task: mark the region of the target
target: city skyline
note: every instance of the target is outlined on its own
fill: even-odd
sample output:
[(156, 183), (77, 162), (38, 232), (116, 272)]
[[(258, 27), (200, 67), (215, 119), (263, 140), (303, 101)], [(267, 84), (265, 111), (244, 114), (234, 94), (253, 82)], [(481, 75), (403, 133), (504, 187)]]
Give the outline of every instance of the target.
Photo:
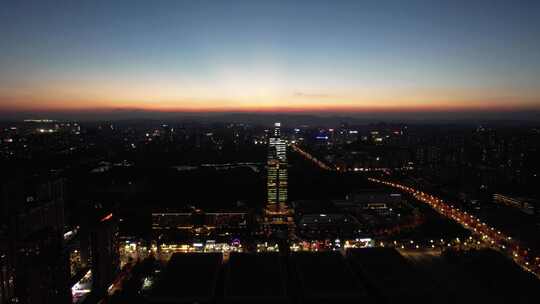
[(346, 1), (337, 5), (324, 1), (275, 2), (239, 1), (227, 3), (161, 1), (151, 5), (140, 2), (93, 2), (80, 5), (62, 1), (51, 4), (33, 1), (25, 3), (11, 3), (2, 11), (1, 31), (5, 46), (0, 59), (0, 113), (96, 113), (124, 111), (126, 117), (134, 117), (128, 112), (188, 112), (339, 113), (481, 113), (486, 111), (511, 114), (517, 111), (540, 111), (539, 41), (540, 24), (535, 15), (539, 5), (534, 1), (477, 1), (473, 3), (458, 1), (436, 3), (420, 1), (375, 3)]
[(29, 0), (3, 2), (0, 16), (0, 304), (289, 303), (537, 303), (540, 280), (540, 20), (539, 0), (226, 0)]
[[(539, 174), (540, 127), (535, 124), (415, 124), (388, 122), (361, 124), (345, 119), (328, 126), (278, 122), (254, 124), (243, 121), (202, 122), (138, 120), (89, 122), (36, 119), (0, 123), (0, 206), (2, 221), (0, 236), (0, 303), (145, 303), (173, 299), (177, 302), (232, 303), (238, 297), (282, 303), (315, 303), (320, 301), (301, 301), (283, 290), (285, 286), (314, 300), (325, 299), (336, 302), (395, 303), (418, 299), (454, 299), (460, 303), (478, 297), (488, 303), (506, 303), (520, 294), (520, 303), (534, 303), (540, 271), (540, 247), (537, 236), (540, 225)], [(437, 286), (415, 283), (419, 272), (428, 281), (437, 282)], [(294, 278), (312, 278), (311, 288)], [(396, 283), (378, 285), (372, 290), (371, 280)], [(448, 277), (447, 267), (459, 270)], [(216, 279), (220, 272), (225, 274), (223, 280)]]

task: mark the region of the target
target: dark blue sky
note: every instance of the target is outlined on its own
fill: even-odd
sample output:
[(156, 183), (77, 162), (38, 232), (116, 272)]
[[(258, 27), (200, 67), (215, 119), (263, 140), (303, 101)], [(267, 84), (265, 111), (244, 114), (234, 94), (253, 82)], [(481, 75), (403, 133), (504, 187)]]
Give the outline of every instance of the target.
[(540, 1), (227, 1), (4, 1), (0, 14), (0, 109), (18, 110), (129, 108), (157, 110), (276, 110), (349, 111), (414, 110), (540, 108)]

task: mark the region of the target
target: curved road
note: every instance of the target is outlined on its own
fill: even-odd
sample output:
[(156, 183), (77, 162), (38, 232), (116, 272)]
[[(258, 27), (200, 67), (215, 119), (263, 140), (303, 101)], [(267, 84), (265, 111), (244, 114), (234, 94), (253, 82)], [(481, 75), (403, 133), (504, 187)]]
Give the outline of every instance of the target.
[(530, 249), (522, 247), (518, 241), (481, 221), (480, 219), (447, 203), (439, 198), (414, 188), (394, 182), (373, 178), (368, 178), (369, 181), (392, 187), (400, 190), (411, 195), (419, 201), (428, 205), (440, 214), (457, 222), (489, 244), (493, 248), (504, 253), (511, 258), (520, 266), (525, 270), (534, 274), (540, 279), (540, 257), (529, 257)]

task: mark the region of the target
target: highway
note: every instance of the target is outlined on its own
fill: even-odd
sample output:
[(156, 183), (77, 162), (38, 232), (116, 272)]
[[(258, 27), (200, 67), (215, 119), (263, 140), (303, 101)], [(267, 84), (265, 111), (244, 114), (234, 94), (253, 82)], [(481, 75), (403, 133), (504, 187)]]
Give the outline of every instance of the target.
[(302, 149), (298, 146), (295, 144), (290, 144), (290, 145), (293, 150), (314, 163), (319, 167), (324, 170), (331, 171), (336, 171), (335, 169), (329, 166), (323, 162), (321, 161), (311, 154)]
[[(375, 178), (367, 178), (372, 182), (378, 183), (398, 189), (411, 195), (419, 201), (428, 205), (440, 214), (447, 218), (455, 221), (473, 233), (476, 237), (480, 239), (491, 248), (498, 250), (516, 262), (521, 268), (534, 274), (540, 279), (540, 256), (530, 256), (531, 250), (521, 245), (519, 241), (488, 225), (473, 215), (461, 210), (437, 197), (414, 188), (395, 182), (388, 181)], [(309, 153), (292, 143), (291, 148), (302, 155), (307, 159), (313, 162), (323, 170), (336, 171), (335, 169), (325, 164)]]
[(367, 178), (372, 182), (378, 183), (398, 189), (413, 196), (415, 199), (428, 205), (440, 214), (455, 221), (470, 231), (481, 239), (492, 248), (504, 253), (510, 258), (514, 260), (517, 264), (525, 270), (534, 274), (540, 279), (540, 257), (530, 257), (530, 249), (522, 247), (518, 241), (481, 221), (481, 220), (473, 215), (461, 210), (439, 198), (414, 188), (395, 182), (387, 181), (374, 178)]

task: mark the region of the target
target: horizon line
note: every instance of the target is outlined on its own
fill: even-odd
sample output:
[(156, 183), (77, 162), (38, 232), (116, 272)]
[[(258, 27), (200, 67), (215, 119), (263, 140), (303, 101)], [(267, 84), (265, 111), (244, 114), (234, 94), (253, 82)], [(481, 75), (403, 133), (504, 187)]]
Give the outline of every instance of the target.
[(271, 113), (286, 114), (336, 114), (340, 113), (347, 114), (373, 114), (422, 113), (508, 113), (531, 111), (540, 111), (540, 105), (525, 105), (513, 106), (509, 105), (490, 107), (475, 105), (470, 106), (418, 106), (410, 107), (388, 106), (305, 106), (284, 106), (234, 107), (71, 107), (65, 108), (57, 107), (42, 107), (0, 108), (0, 114), (5, 113), (12, 113), (14, 114), (34, 112), (39, 113), (97, 113), (142, 113), (185, 114), (199, 113), (203, 114), (238, 113), (267, 114)]

